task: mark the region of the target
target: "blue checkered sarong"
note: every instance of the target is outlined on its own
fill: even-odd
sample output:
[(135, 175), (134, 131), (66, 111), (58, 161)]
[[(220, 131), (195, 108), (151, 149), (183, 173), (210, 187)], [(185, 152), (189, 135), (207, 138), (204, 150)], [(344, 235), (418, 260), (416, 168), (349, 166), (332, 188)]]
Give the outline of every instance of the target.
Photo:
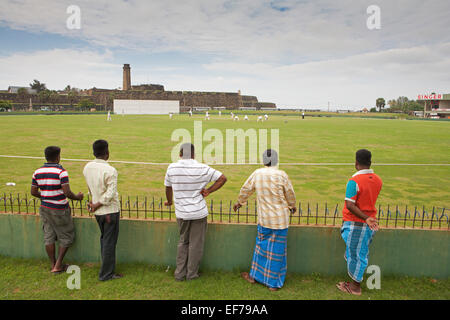
[(259, 225), (257, 227), (258, 232), (256, 242), (250, 273), (250, 277), (254, 278), (258, 282), (272, 288), (281, 288), (284, 283), (287, 270), (287, 238), (288, 228), (279, 230), (266, 228)]
[(345, 258), (347, 263), (347, 268), (349, 276), (355, 281), (360, 282), (363, 280), (363, 276), (368, 264), (369, 246), (371, 243), (375, 232), (370, 229), (366, 223), (348, 221), (344, 221), (341, 230), (341, 235), (346, 244)]

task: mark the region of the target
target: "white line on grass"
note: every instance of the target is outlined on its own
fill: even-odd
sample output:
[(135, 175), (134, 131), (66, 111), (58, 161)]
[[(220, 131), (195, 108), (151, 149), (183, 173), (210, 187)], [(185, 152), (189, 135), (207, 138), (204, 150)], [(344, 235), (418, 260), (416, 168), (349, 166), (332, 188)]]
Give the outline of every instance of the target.
[[(354, 166), (354, 163), (280, 163), (281, 165), (290, 166)], [(450, 164), (442, 163), (444, 164), (422, 164), (400, 163), (373, 163), (372, 166), (450, 166)], [(131, 164), (148, 165), (169, 165), (170, 163), (139, 162), (132, 161), (108, 160), (108, 162), (115, 163)], [(11, 155), (0, 155), (0, 157), (7, 158), (35, 159), (42, 160), (46, 158), (42, 157), (24, 156)], [(261, 163), (214, 163), (213, 165), (227, 166), (232, 165), (261, 165)], [(63, 161), (86, 162), (92, 161), (92, 159), (78, 159), (62, 158)]]

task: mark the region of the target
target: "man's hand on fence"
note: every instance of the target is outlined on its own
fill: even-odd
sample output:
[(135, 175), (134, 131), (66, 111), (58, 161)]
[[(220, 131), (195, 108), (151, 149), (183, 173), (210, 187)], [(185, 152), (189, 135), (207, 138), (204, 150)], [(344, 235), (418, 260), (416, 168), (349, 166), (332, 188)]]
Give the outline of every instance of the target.
[(165, 201), (164, 204), (166, 206), (172, 206), (173, 202), (171, 201)]
[(293, 208), (289, 208), (291, 214), (294, 214), (297, 210), (297, 208), (295, 207), (291, 207)]
[(237, 203), (233, 205), (233, 208), (234, 212), (238, 212), (237, 211), (241, 206), (241, 204), (239, 203)]

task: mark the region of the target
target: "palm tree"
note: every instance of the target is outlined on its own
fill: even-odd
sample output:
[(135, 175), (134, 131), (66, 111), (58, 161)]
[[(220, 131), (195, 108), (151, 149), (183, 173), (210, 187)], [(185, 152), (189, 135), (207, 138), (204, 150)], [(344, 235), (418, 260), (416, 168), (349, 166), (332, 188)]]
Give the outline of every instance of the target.
[(73, 106), (73, 102), (75, 101), (78, 96), (78, 92), (74, 90), (70, 90), (72, 91), (68, 92), (68, 99), (71, 106), (71, 107)]
[(44, 83), (40, 83), (40, 81), (39, 81), (35, 79), (34, 79), (33, 83), (30, 83), (30, 87), (33, 89), (35, 89), (38, 93), (47, 89), (45, 84)]
[(381, 109), (385, 107), (386, 103), (384, 98), (378, 98), (376, 101), (376, 105), (379, 110), (380, 113), (381, 111)]

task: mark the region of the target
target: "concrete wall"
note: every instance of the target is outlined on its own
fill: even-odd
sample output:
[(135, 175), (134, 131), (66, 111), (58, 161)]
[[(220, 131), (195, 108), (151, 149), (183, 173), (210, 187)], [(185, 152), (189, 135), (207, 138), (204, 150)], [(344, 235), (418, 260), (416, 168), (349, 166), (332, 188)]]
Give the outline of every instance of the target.
[[(437, 278), (448, 278), (450, 274), (450, 240), (450, 232), (445, 231), (388, 229), (383, 229), (376, 234), (370, 249), (369, 264), (379, 265), (382, 275), (425, 276)], [(346, 265), (343, 257), (345, 248), (344, 243), (340, 236), (340, 229), (335, 227), (307, 227), (291, 226), (288, 232), (288, 272), (310, 274), (314, 272), (331, 275), (346, 275)], [(117, 254), (117, 263), (140, 262), (174, 267), (178, 235), (176, 222), (132, 220), (121, 220)], [(256, 236), (256, 226), (241, 224), (217, 224), (209, 223), (202, 269), (217, 270), (249, 270)], [(0, 255), (29, 258), (45, 258), (42, 229), (38, 216), (22, 215), (0, 214)], [(100, 261), (99, 230), (94, 218), (74, 218), (76, 229), (76, 243), (69, 251), (67, 259), (70, 263)]]

